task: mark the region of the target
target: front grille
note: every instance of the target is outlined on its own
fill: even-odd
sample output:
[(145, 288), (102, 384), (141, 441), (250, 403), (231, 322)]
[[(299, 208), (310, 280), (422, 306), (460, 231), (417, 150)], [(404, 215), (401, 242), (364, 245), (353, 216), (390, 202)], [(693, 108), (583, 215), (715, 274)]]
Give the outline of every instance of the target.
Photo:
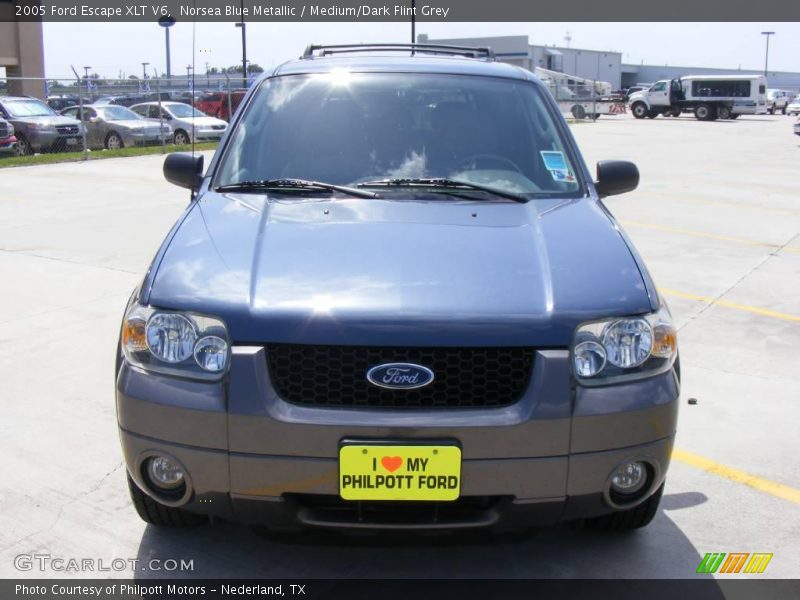
[[(304, 405), (326, 407), (361, 407), (394, 409), (413, 408), (475, 408), (508, 406), (519, 400), (529, 384), (533, 364), (534, 350), (530, 348), (420, 348), (296, 345), (270, 345), (265, 349), (272, 383), (279, 396), (288, 402)], [(369, 383), (366, 378), (367, 371), (374, 366), (393, 362), (407, 362), (427, 367), (435, 373), (435, 380), (427, 386), (415, 389), (384, 389)]]
[(56, 129), (59, 134), (64, 135), (71, 135), (78, 134), (79, 130), (78, 125), (66, 125), (64, 126), (57, 126)]
[(226, 126), (224, 125), (213, 125), (210, 127), (214, 130), (221, 130), (225, 129)]
[(4, 138), (9, 137), (10, 128), (9, 128), (7, 123), (5, 122), (0, 122), (0, 138)]

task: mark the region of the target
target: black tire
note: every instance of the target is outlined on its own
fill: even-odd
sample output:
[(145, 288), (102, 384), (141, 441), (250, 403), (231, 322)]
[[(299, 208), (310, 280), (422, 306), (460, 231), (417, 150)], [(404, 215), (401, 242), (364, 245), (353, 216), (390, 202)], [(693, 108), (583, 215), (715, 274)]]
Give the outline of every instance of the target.
[(17, 141), (15, 145), (15, 154), (18, 156), (28, 156), (33, 154), (33, 150), (30, 144), (24, 136), (17, 135)]
[(631, 509), (619, 511), (610, 514), (584, 520), (583, 526), (590, 529), (617, 532), (628, 531), (644, 527), (650, 523), (657, 512), (664, 488), (663, 482), (655, 493), (642, 503)]
[(199, 525), (207, 522), (207, 517), (186, 511), (179, 508), (167, 506), (157, 502), (142, 491), (128, 474), (127, 477), (130, 496), (135, 509), (142, 520), (153, 525), (167, 527), (190, 527)]
[(671, 114), (672, 114), (673, 117), (677, 118), (681, 116), (681, 110), (678, 108), (674, 109), (673, 109)]
[(649, 111), (646, 105), (642, 102), (635, 102), (631, 108), (631, 112), (634, 118), (640, 119), (644, 119), (647, 115)]
[(695, 115), (696, 119), (703, 121), (708, 121), (713, 120), (717, 118), (717, 113), (715, 107), (711, 105), (703, 103), (698, 105), (695, 109)]
[(571, 113), (575, 119), (582, 120), (586, 118), (586, 112), (582, 105), (574, 105), (571, 109)]
[(774, 113), (774, 107), (769, 107), (767, 111), (769, 113), (767, 114), (773, 115)]
[(731, 118), (731, 110), (727, 107), (723, 106), (718, 109), (718, 118), (726, 120)]
[(175, 131), (174, 137), (174, 141), (175, 145), (188, 145), (191, 141), (188, 134), (182, 129), (179, 129)]
[(786, 115), (786, 106), (785, 104), (782, 108), (782, 114), (785, 115)]
[(124, 143), (121, 136), (117, 132), (113, 131), (107, 135), (105, 142), (105, 148), (110, 150), (113, 149), (120, 149), (124, 147)]
[(600, 114), (596, 113), (592, 115), (592, 119), (594, 120), (598, 120), (601, 116)]
[(659, 113), (655, 111), (649, 111), (646, 116), (650, 119), (655, 119), (658, 115)]

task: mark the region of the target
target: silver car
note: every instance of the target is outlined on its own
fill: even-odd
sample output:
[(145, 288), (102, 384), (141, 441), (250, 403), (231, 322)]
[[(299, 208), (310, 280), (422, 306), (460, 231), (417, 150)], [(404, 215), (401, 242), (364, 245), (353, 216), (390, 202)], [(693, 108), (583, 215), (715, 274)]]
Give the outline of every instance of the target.
[(161, 112), (159, 114), (159, 102), (149, 102), (133, 105), (130, 109), (142, 116), (151, 120), (163, 120), (169, 123), (174, 131), (174, 140), (177, 145), (189, 144), (193, 141), (198, 142), (218, 141), (226, 131), (228, 124), (223, 120), (208, 116), (190, 105), (178, 102), (160, 102)]
[(156, 145), (162, 143), (162, 133), (165, 141), (171, 143), (173, 136), (172, 128), (167, 124), (162, 125), (146, 120), (136, 113), (125, 107), (112, 105), (92, 105), (84, 106), (82, 115), (80, 106), (72, 106), (61, 111), (62, 115), (72, 117), (83, 121), (86, 131), (87, 146), (93, 149), (116, 149), (133, 146)]

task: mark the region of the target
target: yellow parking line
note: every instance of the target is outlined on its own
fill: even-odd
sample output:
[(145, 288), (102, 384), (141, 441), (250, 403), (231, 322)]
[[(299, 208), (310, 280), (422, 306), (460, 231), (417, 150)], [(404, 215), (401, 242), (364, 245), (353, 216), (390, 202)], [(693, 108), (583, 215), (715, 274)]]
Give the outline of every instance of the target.
[(730, 480), (794, 503), (800, 504), (800, 490), (789, 486), (768, 480), (725, 465), (693, 453), (675, 448), (672, 453), (672, 459), (707, 472), (715, 474)]
[(659, 288), (660, 292), (665, 295), (675, 297), (693, 300), (706, 303), (711, 305), (720, 306), (733, 309), (791, 322), (800, 322), (800, 316), (747, 305), (739, 304), (722, 299), (718, 299), (686, 293), (666, 288)]
[(655, 230), (664, 232), (729, 242), (758, 247), (762, 247), (777, 250), (800, 254), (800, 248), (789, 246), (785, 246), (730, 236), (726, 236), (697, 231), (654, 224), (631, 221), (620, 221), (622, 225), (626, 227), (643, 228)]

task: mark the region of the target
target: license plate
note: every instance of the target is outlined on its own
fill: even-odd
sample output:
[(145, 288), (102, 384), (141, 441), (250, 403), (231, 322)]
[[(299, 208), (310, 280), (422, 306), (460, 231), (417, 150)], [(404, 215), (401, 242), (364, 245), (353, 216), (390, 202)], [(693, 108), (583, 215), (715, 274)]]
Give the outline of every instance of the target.
[(461, 449), (455, 445), (402, 445), (346, 443), (339, 448), (339, 480), (340, 496), (346, 500), (432, 501), (451, 501), (459, 498), (461, 479)]
[(76, 138), (67, 138), (66, 140), (66, 144), (69, 145), (77, 145), (78, 143), (78, 139)]

